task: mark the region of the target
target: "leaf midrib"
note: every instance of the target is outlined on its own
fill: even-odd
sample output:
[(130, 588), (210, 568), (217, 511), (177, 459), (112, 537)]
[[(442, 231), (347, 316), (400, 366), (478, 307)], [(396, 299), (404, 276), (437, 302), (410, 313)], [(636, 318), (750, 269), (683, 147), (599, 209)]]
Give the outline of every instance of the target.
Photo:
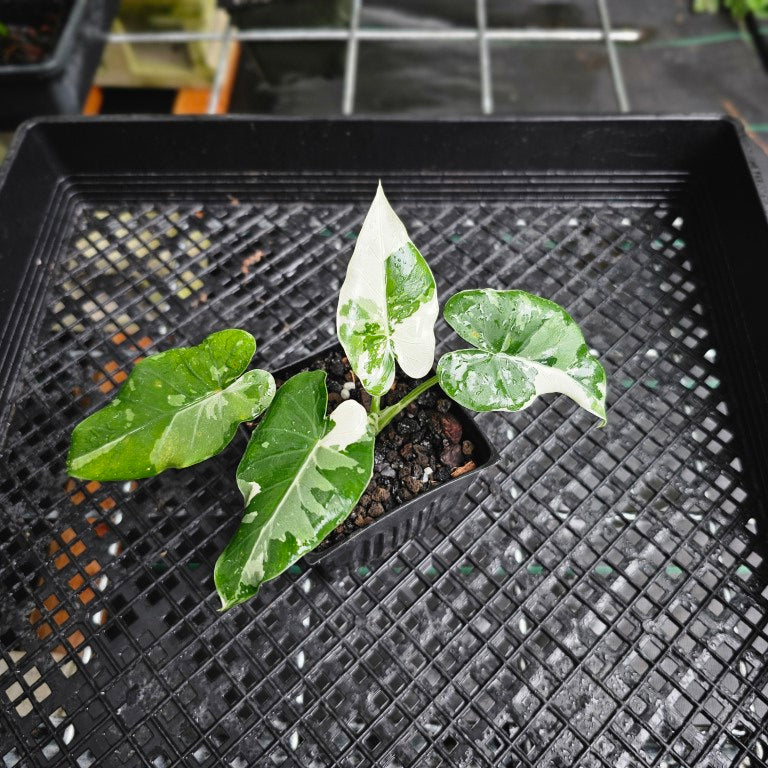
[[(305, 455), (301, 463), (300, 469), (295, 474), (290, 484), (280, 496), (278, 502), (268, 516), (268, 520), (259, 528), (256, 538), (250, 550), (249, 556), (245, 561), (242, 567), (239, 568), (237, 586), (237, 593), (242, 586), (253, 587), (253, 585), (245, 584), (242, 579), (242, 575), (245, 569), (245, 565), (250, 561), (257, 547), (262, 542), (262, 535), (267, 528), (271, 529), (271, 525), (278, 511), (282, 506), (285, 500), (306, 470), (311, 456), (316, 452), (327, 429), (327, 420), (326, 422), (324, 432), (316, 438), (314, 443)], [(270, 485), (262, 487), (261, 491), (254, 498), (262, 494), (265, 489), (272, 488), (280, 483), (273, 483)], [(245, 514), (250, 513), (250, 505), (245, 509)], [(291, 434), (301, 434), (297, 432), (291, 432)]]
[[(389, 304), (387, 293), (387, 266), (386, 264), (392, 253), (388, 253), (381, 262), (380, 279), (382, 294), (382, 304), (384, 309), (385, 321), (385, 336), (388, 355), (394, 355), (392, 337), (393, 333), (391, 328)], [(379, 249), (383, 252), (382, 213), (378, 212), (377, 223), (379, 239)]]

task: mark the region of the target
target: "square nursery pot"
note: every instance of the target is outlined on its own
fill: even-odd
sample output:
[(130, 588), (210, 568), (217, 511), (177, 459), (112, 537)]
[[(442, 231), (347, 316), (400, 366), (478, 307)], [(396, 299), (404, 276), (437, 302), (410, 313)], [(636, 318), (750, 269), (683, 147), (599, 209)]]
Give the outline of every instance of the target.
[[(306, 563), (320, 568), (329, 574), (352, 570), (385, 559), (406, 542), (420, 533), (434, 520), (444, 517), (454, 518), (469, 513), (474, 505), (464, 492), (481, 471), (496, 463), (498, 455), (468, 410), (451, 401), (450, 412), (462, 425), (462, 436), (473, 442), (476, 468), (443, 483), (384, 513), (368, 525), (349, 533), (341, 540), (307, 554), (303, 558)], [(342, 350), (340, 344), (332, 344), (274, 372), (275, 378), (282, 381), (304, 370), (312, 369), (312, 364), (330, 352)]]
[(4, 57), (0, 57), (0, 130), (11, 130), (24, 120), (31, 117), (54, 114), (79, 114), (88, 93), (104, 47), (106, 34), (117, 11), (120, 0), (0, 0), (0, 22), (9, 30), (15, 25), (59, 24), (59, 32), (51, 34), (50, 49), (37, 61), (24, 63), (19, 61), (4, 63)]

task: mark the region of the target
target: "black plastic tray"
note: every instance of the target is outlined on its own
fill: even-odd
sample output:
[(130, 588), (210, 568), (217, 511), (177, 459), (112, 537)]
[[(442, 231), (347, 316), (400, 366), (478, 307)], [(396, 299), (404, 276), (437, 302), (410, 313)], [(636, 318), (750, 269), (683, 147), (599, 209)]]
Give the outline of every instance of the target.
[[(351, 532), (341, 540), (306, 555), (304, 559), (307, 564), (320, 567), (326, 575), (334, 576), (340, 572), (374, 565), (425, 530), (436, 519), (456, 518), (472, 510), (461, 506), (466, 499), (463, 493), (482, 471), (493, 465), (498, 457), (469, 411), (453, 402), (451, 412), (461, 424), (464, 438), (473, 441), (476, 468), (437, 486), (386, 512), (369, 525)], [(311, 370), (328, 352), (341, 350), (340, 344), (334, 343), (275, 372), (276, 379), (283, 381), (304, 370)]]
[[(53, 52), (38, 64), (0, 66), (0, 130), (11, 130), (27, 118), (44, 115), (79, 113), (89, 90), (106, 40), (105, 34), (118, 10), (119, 0), (71, 0), (66, 21)], [(46, 0), (0, 0), (0, 16), (4, 8), (16, 11), (35, 2), (44, 7)]]
[[(336, 766), (765, 766), (768, 699), (765, 544), (768, 327), (764, 321), (765, 185), (738, 126), (715, 118), (530, 119), (457, 122), (310, 122), (225, 119), (60, 120), (29, 125), (14, 144), (0, 182), (0, 310), (3, 425), (10, 423), (0, 468), (0, 754), (4, 766)], [(379, 177), (437, 277), (440, 299), (469, 286), (520, 287), (551, 297), (576, 316), (610, 372), (609, 425), (602, 431), (564, 398), (547, 398), (521, 413), (478, 418), (501, 457), (457, 498), (458, 518), (438, 519), (383, 563), (329, 579), (303, 565), (264, 587), (258, 598), (221, 615), (212, 584), (212, 565), (237, 524), (242, 504), (232, 476), (245, 439), (197, 469), (169, 473), (134, 485), (67, 482), (64, 461), (70, 429), (83, 415), (108, 400), (138, 356), (198, 339), (221, 326), (246, 327), (259, 338), (258, 363), (275, 369), (332, 341), (336, 296), (353, 241)], [(440, 322), (439, 351), (457, 342)]]

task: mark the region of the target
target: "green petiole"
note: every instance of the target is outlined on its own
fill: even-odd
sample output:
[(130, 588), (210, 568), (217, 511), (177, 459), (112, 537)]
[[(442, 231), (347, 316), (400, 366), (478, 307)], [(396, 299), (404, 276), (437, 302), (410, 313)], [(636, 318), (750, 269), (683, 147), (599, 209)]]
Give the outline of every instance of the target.
[(401, 412), (411, 403), (415, 401), (421, 394), (433, 386), (438, 383), (438, 377), (435, 375), (420, 384), (407, 394), (398, 402), (386, 408), (379, 413), (377, 424), (377, 435)]

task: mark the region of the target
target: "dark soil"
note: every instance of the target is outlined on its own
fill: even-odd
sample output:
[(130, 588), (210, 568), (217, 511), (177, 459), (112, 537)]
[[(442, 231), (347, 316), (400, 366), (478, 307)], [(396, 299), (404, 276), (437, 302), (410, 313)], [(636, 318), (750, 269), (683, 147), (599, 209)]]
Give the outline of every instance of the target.
[[(376, 442), (373, 477), (353, 512), (317, 549), (323, 549), (343, 539), (348, 533), (372, 523), (387, 511), (475, 467), (473, 442), (463, 439), (461, 424), (454, 413), (453, 403), (442, 395), (437, 386), (424, 393), (393, 420), (378, 436)], [(370, 409), (371, 397), (363, 389), (351, 370), (347, 359), (340, 348), (318, 358), (300, 370), (326, 370), (329, 395), (328, 414), (345, 399), (354, 399)], [(398, 372), (392, 391), (381, 398), (381, 408), (397, 402), (420, 382)], [(353, 382), (354, 388), (344, 387)], [(277, 379), (278, 386), (283, 382)]]
[(50, 0), (50, 2), (31, 4), (24, 2), (0, 3), (0, 65), (37, 64), (49, 57), (55, 48), (70, 11), (72, 0)]

